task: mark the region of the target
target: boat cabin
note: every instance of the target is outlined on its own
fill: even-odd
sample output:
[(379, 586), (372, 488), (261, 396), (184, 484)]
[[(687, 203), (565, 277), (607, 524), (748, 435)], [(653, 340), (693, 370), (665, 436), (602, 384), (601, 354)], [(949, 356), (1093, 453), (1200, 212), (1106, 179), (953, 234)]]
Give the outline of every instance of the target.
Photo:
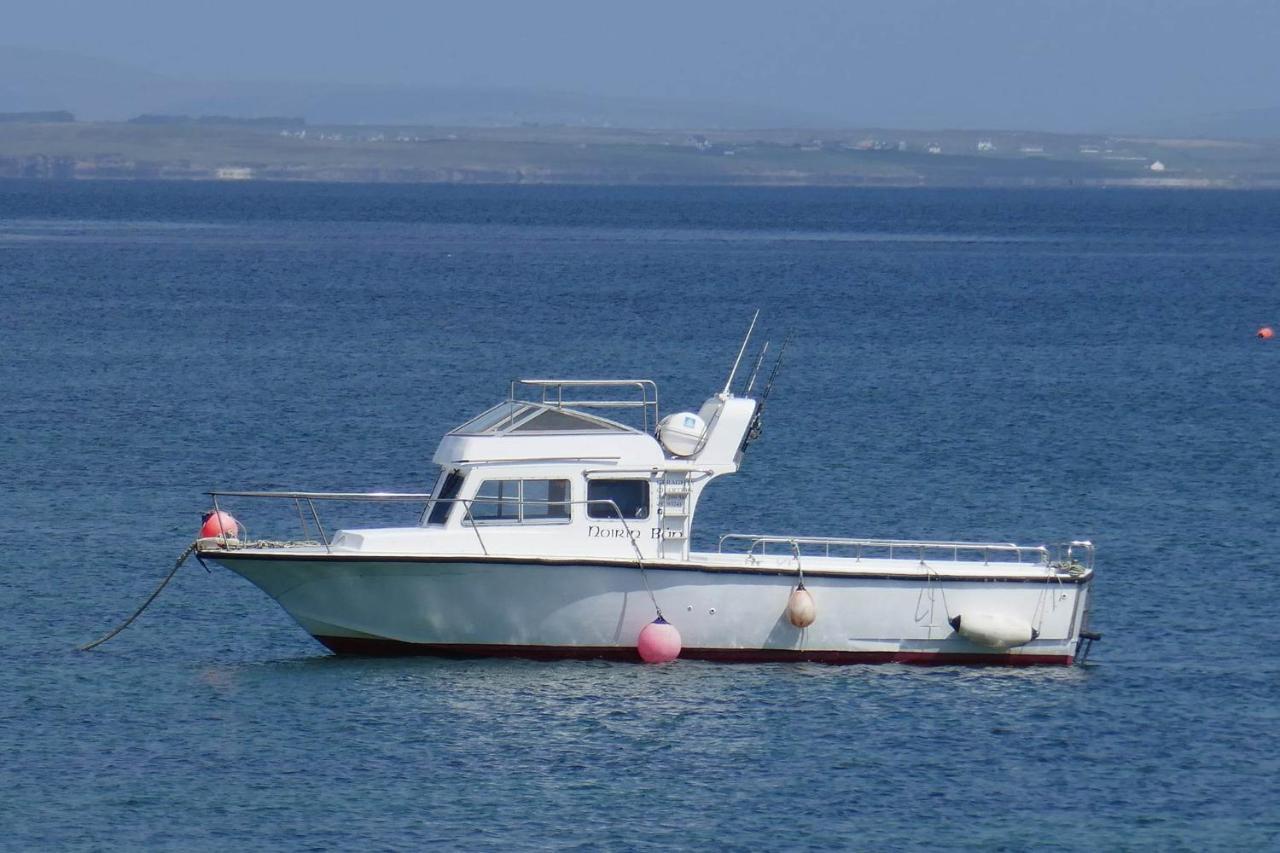
[[(683, 412), (660, 419), (657, 386), (650, 380), (573, 380), (535, 379), (513, 381), (508, 398), (445, 435), (432, 458), (440, 473), (418, 528), (341, 531), (332, 546), (384, 552), (517, 554), (687, 560), (693, 518), (702, 489), (715, 477), (736, 472), (757, 410), (757, 401), (725, 391), (708, 398), (697, 413)], [(629, 413), (632, 425), (597, 414), (601, 409)], [(619, 389), (627, 389), (635, 396), (617, 400)]]

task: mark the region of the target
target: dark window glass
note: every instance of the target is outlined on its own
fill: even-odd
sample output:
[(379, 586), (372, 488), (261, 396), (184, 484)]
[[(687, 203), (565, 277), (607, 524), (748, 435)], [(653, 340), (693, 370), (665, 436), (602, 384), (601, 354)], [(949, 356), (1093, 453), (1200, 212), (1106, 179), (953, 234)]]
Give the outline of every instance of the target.
[(561, 521), (570, 519), (569, 480), (490, 480), (482, 483), (471, 505), (471, 517), (478, 522), (516, 522)]
[(546, 410), (536, 416), (522, 423), (512, 430), (515, 432), (560, 431), (594, 431), (602, 428), (597, 424), (584, 418), (572, 414), (554, 410)]
[[(617, 519), (619, 513), (628, 520), (647, 518), (649, 514), (649, 481), (634, 479), (617, 480), (591, 479), (588, 483), (587, 494), (588, 502), (588, 517), (599, 519)], [(617, 507), (617, 512), (610, 504), (596, 501), (612, 501)]]
[(570, 518), (569, 505), (569, 480), (524, 480), (522, 500), (523, 520), (566, 519)]
[(456, 471), (450, 471), (438, 494), (428, 519), (428, 524), (444, 524), (455, 504), (451, 499), (456, 498), (463, 481), (462, 475)]

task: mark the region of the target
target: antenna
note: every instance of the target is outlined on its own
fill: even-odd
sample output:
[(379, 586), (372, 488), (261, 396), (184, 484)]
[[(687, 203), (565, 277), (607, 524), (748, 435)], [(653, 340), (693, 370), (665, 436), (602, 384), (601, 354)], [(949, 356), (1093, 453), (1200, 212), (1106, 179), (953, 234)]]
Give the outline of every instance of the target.
[(757, 321), (759, 313), (759, 309), (757, 309), (735, 360), (722, 394), (729, 396), (732, 383)]
[(770, 342), (766, 340), (758, 355), (755, 364), (744, 392), (744, 396), (749, 396), (753, 388), (761, 366), (769, 347)]

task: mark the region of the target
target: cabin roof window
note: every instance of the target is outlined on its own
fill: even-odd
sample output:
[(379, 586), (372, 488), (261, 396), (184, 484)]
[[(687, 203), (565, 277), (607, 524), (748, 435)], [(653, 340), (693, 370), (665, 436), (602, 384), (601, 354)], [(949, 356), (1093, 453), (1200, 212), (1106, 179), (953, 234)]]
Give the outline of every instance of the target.
[(504, 402), (493, 407), (454, 430), (453, 434), (472, 435), (494, 435), (510, 433), (564, 432), (636, 432), (632, 428), (608, 419), (571, 409), (537, 403), (519, 402)]
[(470, 506), (471, 518), (477, 523), (503, 523), (507, 524), (526, 523), (565, 522), (570, 518), (570, 488), (568, 480), (525, 479), (521, 480), (489, 480), (482, 482)]
[(601, 425), (593, 420), (587, 420), (575, 413), (552, 409), (546, 409), (512, 427), (512, 432), (569, 431), (600, 430)]
[(649, 517), (649, 506), (650, 484), (647, 479), (598, 479), (594, 478), (587, 481), (588, 518), (618, 520), (619, 513), (626, 519), (644, 519)]
[(519, 408), (506, 403), (502, 403), (489, 409), (457, 428), (452, 432), (466, 434), (479, 434), (499, 431), (509, 426)]

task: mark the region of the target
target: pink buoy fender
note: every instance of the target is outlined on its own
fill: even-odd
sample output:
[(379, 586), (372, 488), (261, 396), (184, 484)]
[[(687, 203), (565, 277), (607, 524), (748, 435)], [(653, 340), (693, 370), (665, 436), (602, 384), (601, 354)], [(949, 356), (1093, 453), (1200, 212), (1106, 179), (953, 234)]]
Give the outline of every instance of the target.
[(238, 538), (240, 527), (235, 518), (225, 511), (210, 511), (204, 515), (202, 527), (200, 533), (200, 538), (224, 538), (233, 539)]
[(641, 630), (637, 642), (637, 649), (642, 660), (647, 663), (663, 663), (673, 661), (679, 656), (682, 646), (681, 638), (678, 630), (660, 615), (654, 621), (648, 624)]

